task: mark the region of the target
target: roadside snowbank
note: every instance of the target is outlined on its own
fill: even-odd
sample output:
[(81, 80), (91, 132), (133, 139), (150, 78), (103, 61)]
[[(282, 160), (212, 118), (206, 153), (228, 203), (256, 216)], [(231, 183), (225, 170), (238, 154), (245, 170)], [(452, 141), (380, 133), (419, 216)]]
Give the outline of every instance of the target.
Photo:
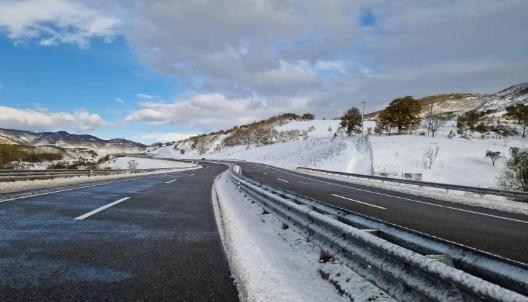
[(169, 168), (186, 168), (192, 166), (192, 164), (183, 162), (167, 160), (136, 157), (124, 156), (126, 157), (118, 157), (104, 163), (100, 164), (100, 168), (123, 169), (130, 169), (129, 163), (132, 161), (136, 163), (137, 165), (136, 169), (146, 169)]
[(219, 203), (221, 215), (220, 226), (231, 268), (236, 280), (242, 301), (394, 301), (388, 295), (336, 261), (324, 263), (319, 262), (320, 249), (290, 229), (283, 229), (281, 223), (271, 215), (263, 213), (262, 209), (240, 194), (225, 172), (215, 183), (215, 190)]
[[(63, 178), (30, 180), (7, 182), (0, 182), (0, 193), (12, 193), (22, 191), (46, 188), (60, 187), (86, 183), (90, 183), (107, 180), (122, 179), (122, 178), (137, 177), (156, 174), (169, 173), (166, 171), (158, 171), (154, 172), (150, 172), (131, 174), (108, 175), (88, 176), (82, 176)], [(194, 165), (193, 166), (185, 167), (173, 171), (184, 171), (202, 168), (200, 166)]]

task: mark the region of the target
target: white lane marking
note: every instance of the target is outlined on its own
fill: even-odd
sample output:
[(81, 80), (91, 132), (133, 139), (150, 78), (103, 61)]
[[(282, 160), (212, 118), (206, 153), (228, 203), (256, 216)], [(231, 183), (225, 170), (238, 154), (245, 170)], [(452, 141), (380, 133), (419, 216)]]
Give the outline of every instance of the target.
[[(125, 182), (131, 180), (136, 179), (138, 178), (131, 178), (133, 177), (129, 178), (113, 181), (106, 182), (83, 186), (78, 186), (71, 188), (53, 191), (41, 193), (30, 195), (20, 196), (6, 199), (0, 200), (0, 203), (16, 200), (47, 195), (64, 192), (81, 189), (87, 188), (104, 185), (117, 183), (121, 182)], [(141, 175), (137, 177), (144, 177), (151, 176), (153, 175)], [(175, 171), (174, 173), (185, 172), (183, 171)], [(12, 192), (15, 194), (18, 192)], [(157, 174), (152, 174), (155, 175)], [(37, 190), (39, 189), (34, 189)]]
[(129, 199), (131, 197), (125, 197), (118, 200), (108, 204), (100, 207), (96, 209), (82, 215), (78, 217), (74, 218), (74, 220), (82, 220), (95, 214), (101, 211), (120, 203), (124, 201)]
[(106, 182), (104, 183), (77, 187), (60, 190), (35, 194), (31, 195), (22, 196), (6, 199), (0, 200), (0, 203), (10, 201), (21, 199), (34, 197), (47, 195), (57, 193), (69, 191), (86, 188), (93, 187), (101, 185), (116, 183), (117, 182)]
[(336, 194), (331, 194), (332, 196), (340, 198), (351, 201), (362, 204), (373, 207), (381, 209), (386, 210), (386, 208), (376, 205), (364, 202), (350, 198), (346, 197)]
[(277, 178), (277, 180), (287, 183), (288, 183), (290, 182), (281, 178)]
[(522, 223), (528, 224), (528, 221), (521, 220), (507, 217), (484, 213), (453, 207), (440, 205), (428, 202), (416, 200), (408, 198), (396, 196), (388, 194), (362, 189), (357, 188), (325, 181), (313, 178), (297, 175), (293, 173), (289, 173), (275, 168), (269, 168), (286, 174), (316, 181), (337, 186), (365, 192), (394, 198), (410, 201), (423, 204), (444, 208), (475, 214), (490, 217), (506, 220)]
[(190, 174), (190, 176), (194, 176), (196, 174)]
[(177, 180), (178, 179), (175, 179), (165, 182), (165, 184), (168, 184), (173, 182)]

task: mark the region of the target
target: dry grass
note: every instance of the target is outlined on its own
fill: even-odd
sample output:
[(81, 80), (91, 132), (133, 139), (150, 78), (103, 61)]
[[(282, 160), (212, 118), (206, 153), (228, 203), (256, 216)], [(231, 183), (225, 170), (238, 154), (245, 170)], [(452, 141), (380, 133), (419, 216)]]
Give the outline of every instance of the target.
[(60, 160), (63, 158), (63, 154), (59, 152), (53, 152), (41, 151), (36, 147), (23, 146), (19, 145), (4, 144), (0, 144), (0, 168), (10, 168), (10, 163), (19, 161), (24, 162), (35, 163), (47, 161)]

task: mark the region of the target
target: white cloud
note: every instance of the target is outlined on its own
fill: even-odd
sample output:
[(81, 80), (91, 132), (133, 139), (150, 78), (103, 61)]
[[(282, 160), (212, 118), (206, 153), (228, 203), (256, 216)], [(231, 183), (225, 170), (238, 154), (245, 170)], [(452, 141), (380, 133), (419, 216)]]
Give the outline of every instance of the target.
[(0, 1), (0, 30), (6, 31), (8, 37), (18, 43), (24, 43), (30, 41), (35, 41), (42, 45), (49, 46), (63, 43), (76, 44), (82, 47), (86, 47), (89, 43), (89, 39), (96, 37), (110, 40), (117, 34), (115, 29), (119, 22), (118, 20), (112, 17), (103, 15), (100, 11), (94, 10), (75, 2), (63, 0), (34, 0), (12, 1)]
[(279, 113), (290, 112), (302, 112), (306, 106), (306, 99), (299, 97), (293, 97), (288, 99), (282, 98), (275, 99), (267, 98), (265, 102), (263, 99), (252, 97), (234, 97), (230, 98), (220, 94), (201, 94), (175, 100), (171, 103), (157, 102), (147, 102), (142, 104), (140, 109), (129, 114), (124, 120), (125, 122), (142, 121), (148, 122), (154, 124), (177, 124), (195, 128), (208, 128), (219, 129), (250, 122)]
[(45, 131), (66, 130), (74, 132), (85, 131), (92, 130), (107, 124), (98, 114), (92, 114), (84, 110), (80, 110), (74, 113), (58, 112), (52, 112), (30, 109), (21, 109), (4, 106), (0, 106), (0, 128), (4, 128), (24, 130), (41, 131)]
[[(249, 1), (229, 0), (207, 1), (153, 1), (124, 5), (132, 17), (122, 31), (145, 63), (167, 74), (189, 81), (196, 77), (203, 79), (203, 84), (194, 93), (207, 94), (219, 92), (229, 95), (254, 96), (268, 102), (281, 98), (283, 103), (300, 97), (309, 100), (304, 110), (329, 116), (339, 113), (360, 99), (379, 106), (400, 95), (422, 95), (450, 91), (474, 91), (484, 88), (488, 93), (527, 80), (528, 70), (516, 67), (512, 62), (526, 62), (528, 58), (528, 17), (528, 2), (523, 0), (488, 1), (460, 0), (439, 2), (421, 1), (352, 1), (342, 0), (305, 2), (298, 0), (272, 1)], [(368, 26), (362, 26), (360, 18), (367, 9), (372, 17)], [(461, 69), (436, 68), (437, 66), (457, 66)]]
[(122, 98), (116, 98), (115, 101), (120, 104), (123, 105), (127, 104), (126, 103)]
[(170, 132), (155, 132), (153, 133), (149, 133), (141, 135), (136, 139), (143, 141), (156, 142), (167, 142), (178, 141), (186, 139), (193, 136), (197, 135), (197, 133), (190, 133)]
[(158, 97), (142, 93), (139, 93), (135, 95), (139, 98), (137, 99), (139, 99), (143, 101), (151, 101), (157, 98)]

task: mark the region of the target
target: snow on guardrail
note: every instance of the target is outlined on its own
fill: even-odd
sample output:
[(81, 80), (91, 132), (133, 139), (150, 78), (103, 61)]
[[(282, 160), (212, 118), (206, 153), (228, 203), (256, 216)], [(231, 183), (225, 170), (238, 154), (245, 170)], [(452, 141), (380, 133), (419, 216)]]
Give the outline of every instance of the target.
[[(528, 270), (524, 266), (524, 274), (517, 271), (510, 277), (520, 279), (514, 288), (522, 290), (517, 292), (445, 264), (441, 262), (373, 235), (369, 231), (361, 230), (341, 221), (342, 216), (338, 216), (335, 212), (329, 212), (301, 200), (291, 193), (260, 184), (237, 173), (230, 169), (230, 177), (238, 184), (240, 189), (246, 193), (268, 211), (324, 249), (335, 254), (354, 270), (392, 295), (402, 301), (418, 300), (437, 301), (528, 301), (528, 297), (522, 291), (527, 289), (526, 278)], [(495, 281), (505, 277), (498, 274), (494, 274)], [(500, 283), (506, 284), (512, 280)]]

